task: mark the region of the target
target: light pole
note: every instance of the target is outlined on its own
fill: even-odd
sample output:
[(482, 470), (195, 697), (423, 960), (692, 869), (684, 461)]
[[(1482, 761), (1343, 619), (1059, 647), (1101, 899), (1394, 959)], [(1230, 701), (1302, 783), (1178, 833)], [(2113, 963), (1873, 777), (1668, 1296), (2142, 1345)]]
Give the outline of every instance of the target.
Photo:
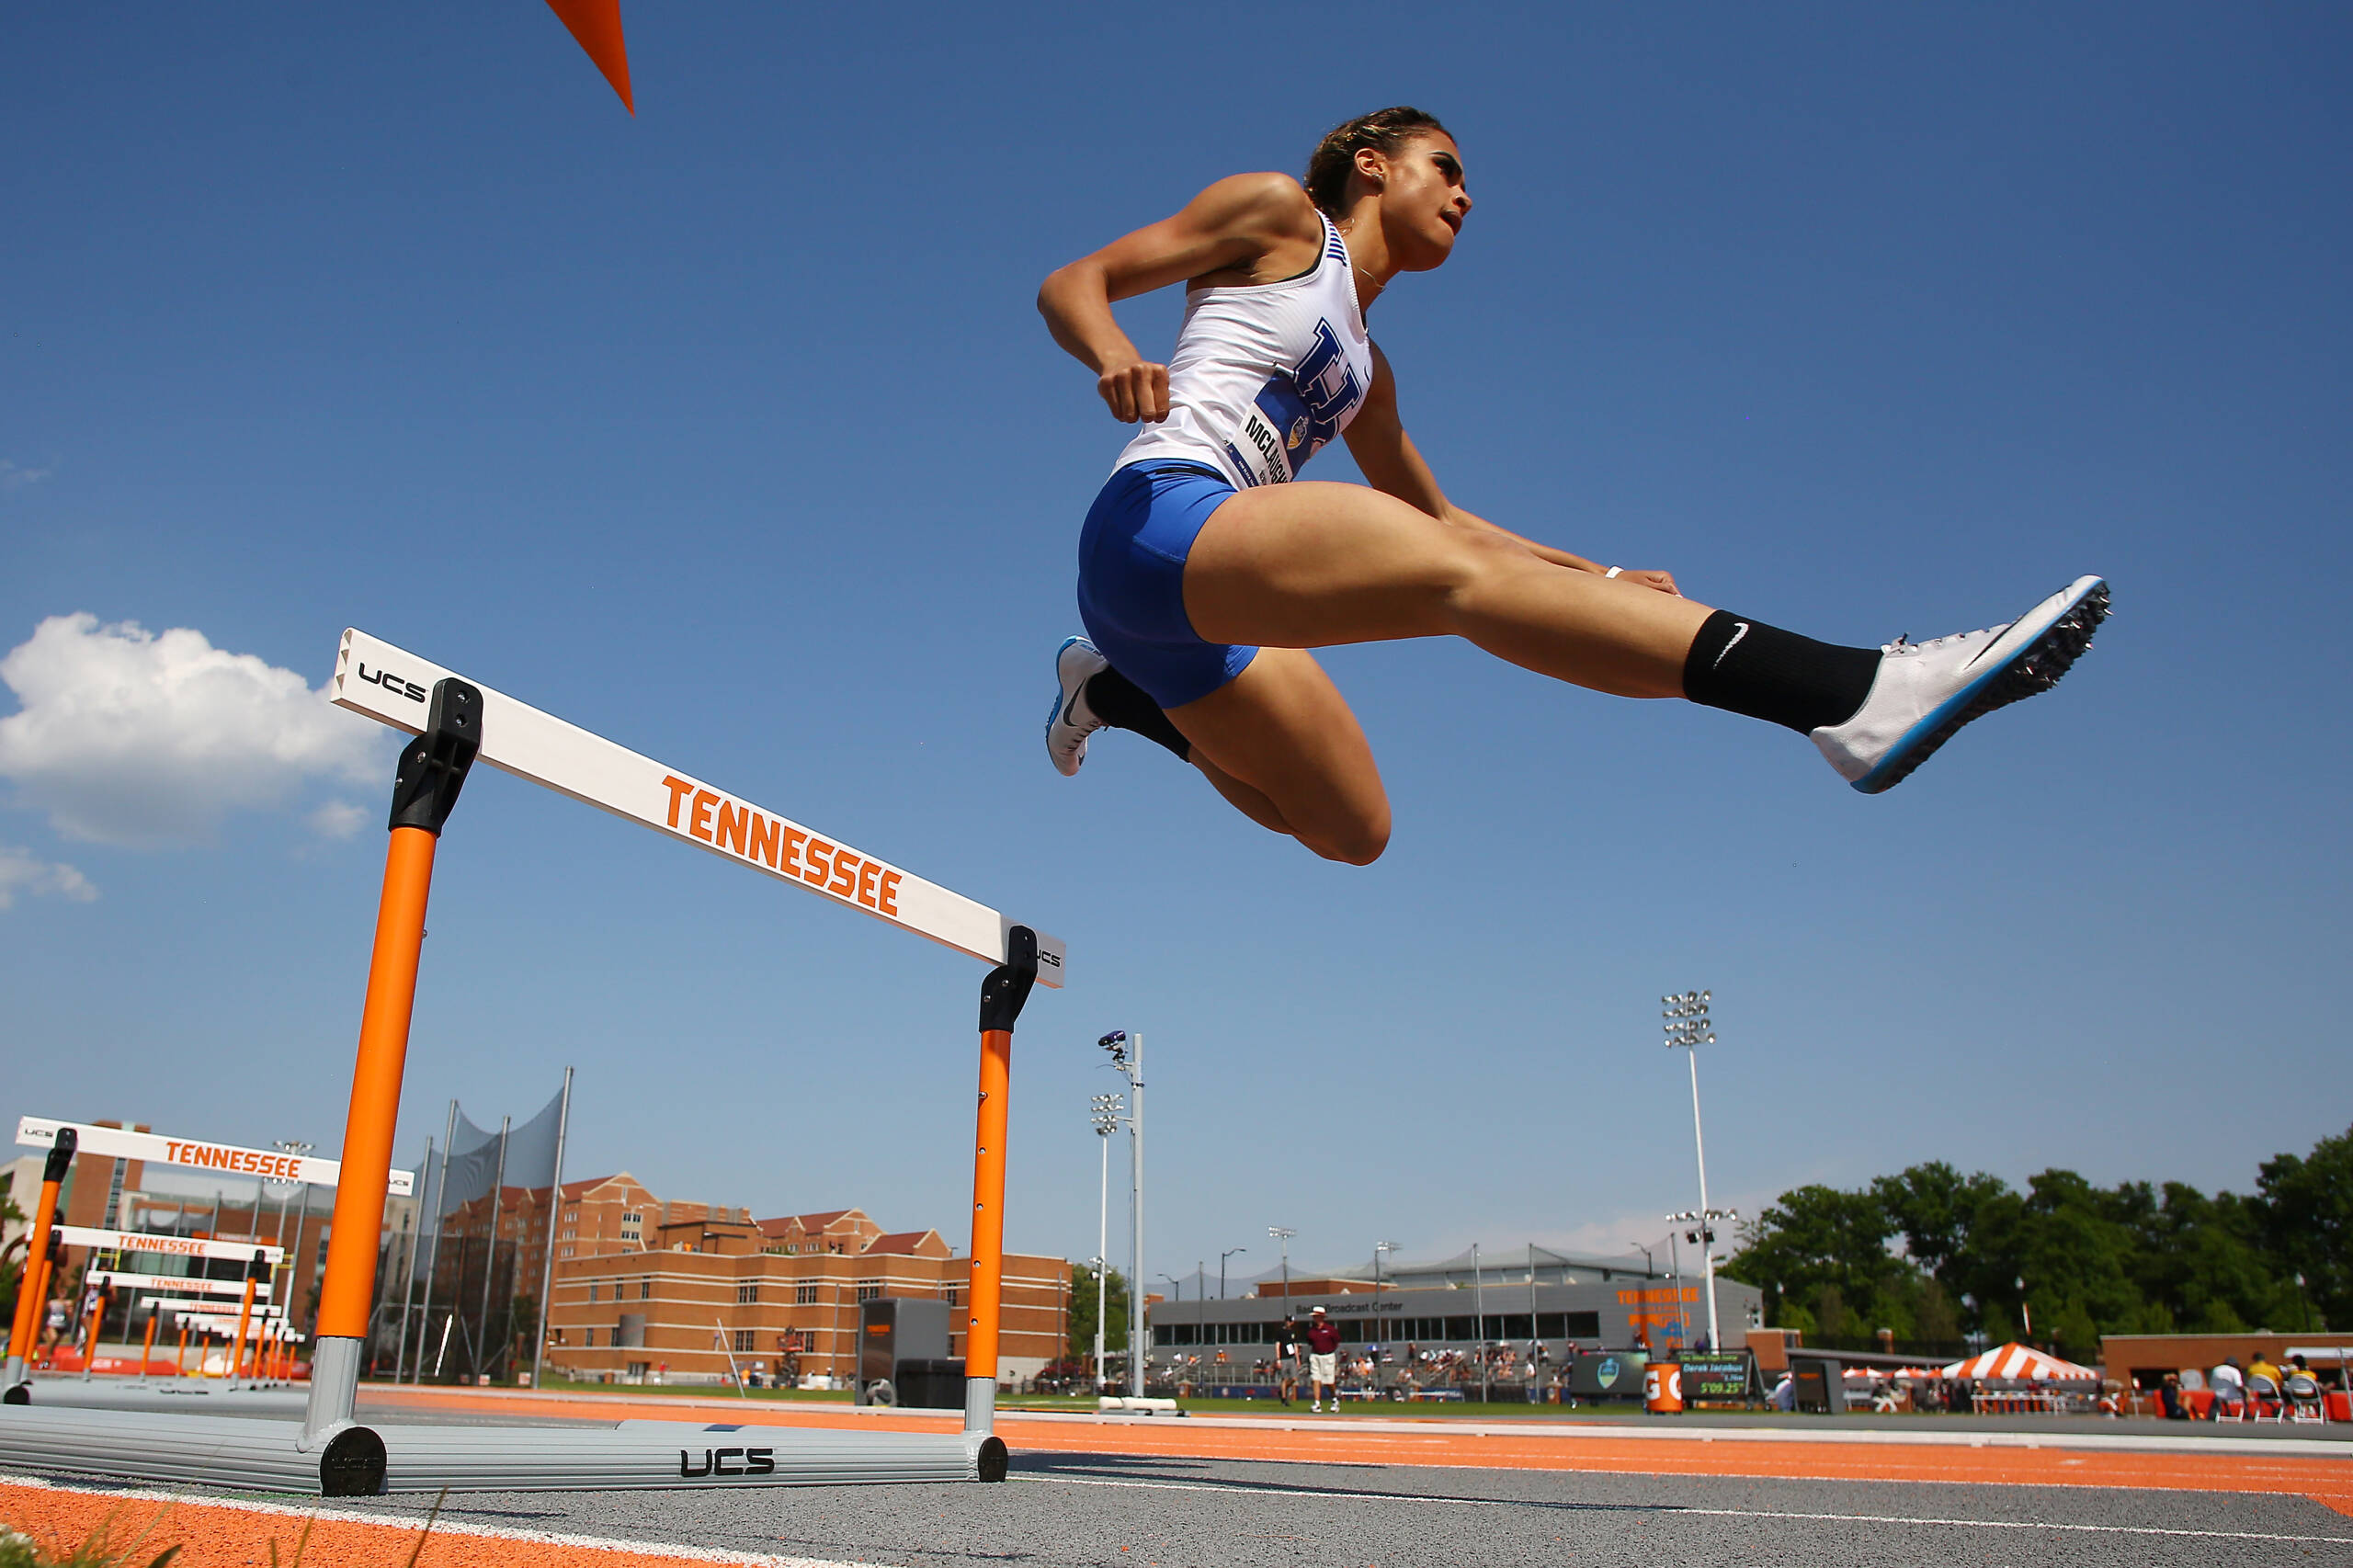
[[(285, 1269), (287, 1281), (286, 1299), (281, 1304), (285, 1310), (288, 1322), (291, 1326), (293, 1283), (299, 1276), (292, 1265), (292, 1257), (285, 1253), (285, 1231), (288, 1207), (294, 1193), (299, 1191), (305, 1197), (305, 1219), (308, 1215), (307, 1186), (298, 1180), (290, 1182), (281, 1197), (276, 1244), (281, 1251), (281, 1267)], [(278, 1149), (292, 1157), (296, 1168), (300, 1168), (300, 1159), (313, 1150), (314, 1144), (298, 1140), (277, 1140), (274, 1143)], [(274, 1270), (271, 1283), (273, 1300), (278, 1294)], [(299, 1249), (302, 1226), (298, 1222), (296, 1229), (296, 1242)]]
[(1473, 1274), (1475, 1337), (1479, 1360), (1483, 1404), (1489, 1401), (1490, 1369), (1486, 1336), (1486, 1321), (1483, 1315), (1483, 1273), (1480, 1257), (1480, 1244), (1474, 1241), (1472, 1247)]
[(1688, 1347), (1689, 1334), (1688, 1315), (1684, 1304), (1680, 1287), (1678, 1238), (1680, 1233), (1681, 1216), (1669, 1214), (1670, 1230), (1667, 1237), (1670, 1248), (1670, 1289), (1677, 1306), (1680, 1339), (1678, 1351)]
[(1108, 1300), (1108, 1140), (1121, 1119), (1125, 1105), (1120, 1096), (1115, 1093), (1093, 1096), (1091, 1117), (1100, 1147), (1101, 1184), (1098, 1232), (1098, 1248), (1094, 1263), (1097, 1278), (1098, 1300), (1095, 1335), (1095, 1375), (1099, 1392), (1106, 1377), (1106, 1322)]
[(1142, 1040), (1142, 1034), (1115, 1029), (1098, 1039), (1098, 1046), (1111, 1055), (1111, 1064), (1128, 1083), (1130, 1113), (1128, 1119), (1131, 1153), (1131, 1268), (1130, 1274), (1130, 1381), (1132, 1395), (1141, 1398), (1144, 1394), (1145, 1334), (1143, 1293), (1144, 1192)]
[[(286, 1190), (281, 1196), (280, 1212), (276, 1235), (276, 1244), (282, 1250), (284, 1246), (284, 1234), (288, 1206), (294, 1190), (303, 1185), (297, 1179), (290, 1178), (285, 1182)], [(296, 1163), (314, 1147), (311, 1142), (292, 1140), (278, 1140), (275, 1146), (293, 1158)], [(299, 1244), (300, 1231), (298, 1227), (297, 1238)]]
[(1237, 1246), (1222, 1252), (1219, 1298), (1222, 1301), (1226, 1297), (1226, 1261), (1233, 1256), (1246, 1252), (1246, 1246)]
[(1278, 1240), (1280, 1244), (1282, 1256), (1282, 1273), (1286, 1316), (1290, 1313), (1290, 1292), (1288, 1267), (1288, 1241), (1297, 1235), (1296, 1229), (1285, 1226), (1272, 1225), (1267, 1228), (1269, 1237)]
[[(1707, 1189), (1697, 1069), (1697, 1046), (1716, 1043), (1709, 1014), (1711, 992), (1697, 991), (1662, 997), (1665, 1046), (1670, 1049), (1680, 1046), (1689, 1051), (1702, 1235), (1706, 1233), (1706, 1219), (1711, 1217)], [(1703, 1244), (1703, 1261), (1707, 1301), (1710, 1350), (1720, 1349), (1711, 1248)]]
[(1377, 1241), (1374, 1247), (1375, 1300), (1372, 1305), (1373, 1318), (1371, 1330), (1368, 1342), (1375, 1348), (1373, 1380), (1377, 1388), (1379, 1381), (1381, 1358), (1378, 1352), (1381, 1342), (1379, 1333), (1381, 1321), (1377, 1314), (1380, 1311), (1379, 1294), (1381, 1289), (1381, 1261), (1384, 1255), (1399, 1250), (1400, 1244), (1393, 1241)]
[(1645, 1278), (1655, 1278), (1654, 1255), (1652, 1249), (1644, 1244), (1629, 1244), (1630, 1249), (1642, 1252), (1645, 1258)]
[[(1712, 1301), (1713, 1285), (1711, 1246), (1715, 1238), (1714, 1222), (1722, 1221), (1738, 1221), (1738, 1210), (1687, 1210), (1666, 1216), (1672, 1225), (1694, 1227), (1681, 1232), (1681, 1240), (1701, 1245), (1711, 1299), (1710, 1349), (1718, 1349)], [(1679, 1314), (1682, 1309), (1679, 1282), (1676, 1289)], [(1683, 1314), (1685, 1339), (1688, 1339), (1688, 1314)], [(1669, 1237), (1671, 1248), (1676, 1239), (1676, 1232), (1670, 1231)]]
[(2021, 1275), (2015, 1279), (2016, 1287), (2020, 1293), (2021, 1316), (2026, 1342), (2031, 1346), (2033, 1339), (2031, 1323), (2030, 1303), (2025, 1296), (2026, 1282)]

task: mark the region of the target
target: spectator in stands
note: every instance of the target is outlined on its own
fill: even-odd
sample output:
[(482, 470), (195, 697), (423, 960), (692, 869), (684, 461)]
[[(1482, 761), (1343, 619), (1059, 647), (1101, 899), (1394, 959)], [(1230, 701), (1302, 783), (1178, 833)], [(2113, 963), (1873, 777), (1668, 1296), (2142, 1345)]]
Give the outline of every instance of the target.
[(1340, 1342), (1340, 1334), (1336, 1324), (1331, 1323), (1324, 1306), (1318, 1305), (1312, 1309), (1310, 1321), (1305, 1332), (1313, 1396), (1312, 1410), (1321, 1414), (1327, 1392), (1335, 1414), (1337, 1409), (1337, 1347)]
[(2252, 1358), (2246, 1370), (2246, 1387), (2249, 1414), (2259, 1420), (2268, 1414), (2279, 1414), (2283, 1404), (2284, 1373), (2259, 1350)]
[(2245, 1406), (2244, 1374), (2235, 1358), (2230, 1358), (2211, 1371), (2207, 1379), (2214, 1395), (2211, 1418), (2218, 1421), (2224, 1418), (2226, 1411), (2232, 1418), (2244, 1418)]

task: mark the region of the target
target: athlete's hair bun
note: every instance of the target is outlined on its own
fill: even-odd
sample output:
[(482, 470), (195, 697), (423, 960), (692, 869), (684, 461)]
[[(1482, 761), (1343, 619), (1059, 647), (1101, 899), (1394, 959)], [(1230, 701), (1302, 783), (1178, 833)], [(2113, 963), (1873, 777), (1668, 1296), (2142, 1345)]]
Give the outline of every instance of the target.
[(1310, 158), (1303, 184), (1314, 205), (1334, 218), (1341, 216), (1356, 153), (1367, 148), (1392, 155), (1414, 137), (1429, 132), (1450, 134), (1435, 117), (1412, 107), (1395, 106), (1361, 116), (1339, 125), (1324, 137)]

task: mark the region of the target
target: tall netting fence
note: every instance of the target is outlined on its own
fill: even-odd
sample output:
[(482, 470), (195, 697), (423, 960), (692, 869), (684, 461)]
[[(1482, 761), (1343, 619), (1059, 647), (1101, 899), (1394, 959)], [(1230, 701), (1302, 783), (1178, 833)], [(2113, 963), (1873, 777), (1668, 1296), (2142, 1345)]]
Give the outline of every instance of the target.
[(414, 1233), (388, 1228), (388, 1255), (379, 1271), (378, 1360), (399, 1380), (499, 1379), (529, 1363), (544, 1260), (559, 1210), (557, 1182), (566, 1096), (561, 1089), (539, 1112), (521, 1123), (483, 1128), (452, 1101), (447, 1136), (419, 1162)]

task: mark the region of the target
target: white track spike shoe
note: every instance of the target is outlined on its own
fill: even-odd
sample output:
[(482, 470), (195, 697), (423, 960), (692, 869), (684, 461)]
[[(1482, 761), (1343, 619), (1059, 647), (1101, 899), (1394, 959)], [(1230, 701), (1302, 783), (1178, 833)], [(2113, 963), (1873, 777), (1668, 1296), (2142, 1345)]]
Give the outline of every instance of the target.
[(1066, 777), (1074, 777), (1084, 764), (1089, 734), (1108, 725), (1092, 712), (1085, 698), (1085, 685), (1096, 674), (1108, 667), (1108, 662), (1091, 642), (1076, 635), (1063, 642), (1054, 660), (1059, 689), (1046, 726), (1046, 745), (1056, 771)]
[(1834, 768), (1859, 792), (1881, 793), (1903, 780), (1965, 724), (2005, 705), (2050, 690), (2090, 645), (2093, 632), (2109, 611), (2109, 590), (2102, 578), (2085, 575), (2008, 625), (1912, 643), (1901, 638), (1886, 646), (1873, 684), (1861, 709), (1843, 724), (1815, 729), (1810, 736)]

